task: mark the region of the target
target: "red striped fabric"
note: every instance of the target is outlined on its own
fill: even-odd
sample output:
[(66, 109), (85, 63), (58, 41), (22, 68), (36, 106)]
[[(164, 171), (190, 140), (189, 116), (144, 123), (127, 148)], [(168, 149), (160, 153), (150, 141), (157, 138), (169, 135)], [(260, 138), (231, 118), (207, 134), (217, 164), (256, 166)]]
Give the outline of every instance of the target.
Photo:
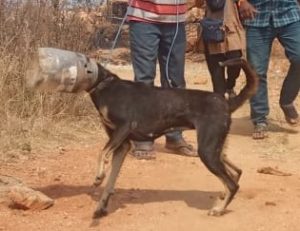
[(159, 14), (161, 15), (166, 14), (177, 14), (177, 12), (180, 14), (182, 14), (186, 12), (186, 5), (184, 4), (175, 5), (169, 4), (158, 4), (151, 2), (146, 1), (134, 0), (131, 5), (131, 7), (136, 8), (147, 11)]
[(186, 0), (129, 0), (128, 15), (128, 20), (142, 21), (151, 22), (173, 23), (177, 22), (184, 22), (186, 16), (185, 14), (187, 10), (186, 5)]

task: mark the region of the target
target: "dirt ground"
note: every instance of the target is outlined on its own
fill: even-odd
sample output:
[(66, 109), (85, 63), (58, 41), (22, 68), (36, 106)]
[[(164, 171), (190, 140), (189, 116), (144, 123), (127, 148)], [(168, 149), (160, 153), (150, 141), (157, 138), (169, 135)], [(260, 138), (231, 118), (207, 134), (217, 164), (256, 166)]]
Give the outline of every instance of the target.
[[(122, 169), (116, 185), (116, 192), (109, 205), (109, 215), (98, 221), (93, 221), (91, 217), (101, 192), (102, 188), (94, 188), (92, 184), (94, 177), (98, 150), (103, 146), (106, 140), (105, 136), (101, 134), (95, 138), (100, 141), (96, 144), (90, 143), (71, 145), (45, 153), (39, 153), (17, 161), (1, 164), (0, 174), (12, 175), (22, 180), (31, 187), (41, 191), (55, 200), (54, 206), (46, 210), (40, 211), (27, 211), (12, 209), (0, 206), (0, 230), (18, 231), (22, 230), (67, 231), (103, 230), (108, 231), (172, 231), (191, 230), (228, 231), (299, 231), (300, 217), (300, 144), (299, 128), (290, 128), (285, 122), (277, 102), (283, 74), (287, 67), (285, 61), (281, 59), (274, 59), (271, 64), (269, 92), (271, 109), (269, 138), (262, 141), (256, 141), (251, 138), (252, 127), (249, 117), (249, 104), (245, 105), (233, 114), (233, 122), (224, 153), (244, 170), (240, 182), (240, 190), (228, 208), (228, 213), (221, 217), (206, 216), (208, 212), (223, 189), (223, 185), (204, 166), (198, 158), (189, 158), (167, 153), (164, 147), (164, 138), (160, 138), (156, 143), (157, 159), (150, 161), (138, 161), (128, 155)], [(211, 89), (210, 82), (205, 63), (187, 63), (187, 84), (189, 88), (206, 89)], [(257, 169), (263, 167), (272, 167), (291, 174), (291, 176), (280, 176), (257, 173)], [(107, 66), (125, 78), (131, 78), (132, 71), (130, 66)], [(187, 140), (196, 146), (194, 131), (188, 131), (183, 134)], [(243, 84), (242, 78), (237, 85)]]

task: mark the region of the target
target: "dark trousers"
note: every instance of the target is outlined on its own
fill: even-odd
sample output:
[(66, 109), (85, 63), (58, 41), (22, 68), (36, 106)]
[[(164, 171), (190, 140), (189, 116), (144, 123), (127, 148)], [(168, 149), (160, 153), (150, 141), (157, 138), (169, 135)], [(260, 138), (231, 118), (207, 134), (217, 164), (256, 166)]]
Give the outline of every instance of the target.
[[(225, 61), (225, 60), (234, 58), (238, 58), (242, 56), (242, 54), (241, 50), (230, 51), (224, 54), (223, 53), (217, 54), (209, 54), (207, 50), (207, 48), (205, 48), (205, 55), (208, 68), (212, 80), (213, 90), (213, 91), (222, 95), (224, 95), (226, 91), (226, 90), (230, 90), (234, 88), (236, 81), (237, 78), (239, 77), (241, 68), (240, 67), (236, 67), (234, 66), (226, 68), (219, 65), (219, 62)], [(226, 79), (225, 72), (227, 72), (227, 77)]]

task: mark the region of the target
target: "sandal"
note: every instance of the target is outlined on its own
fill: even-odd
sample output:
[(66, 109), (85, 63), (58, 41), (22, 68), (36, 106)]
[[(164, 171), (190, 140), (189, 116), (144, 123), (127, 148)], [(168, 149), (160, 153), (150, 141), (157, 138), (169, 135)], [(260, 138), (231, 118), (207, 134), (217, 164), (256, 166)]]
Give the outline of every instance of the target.
[(299, 116), (297, 111), (293, 104), (288, 104), (290, 105), (280, 105), (281, 108), (285, 116), (286, 122), (291, 125), (297, 125), (299, 122)]
[(174, 153), (180, 155), (192, 157), (198, 157), (198, 154), (194, 151), (193, 146), (187, 143), (184, 139), (179, 139), (181, 140), (173, 142), (167, 141), (165, 147), (165, 148), (172, 151), (172, 153)]
[(151, 160), (156, 159), (156, 154), (155, 152), (152, 144), (146, 143), (140, 142), (142, 143), (135, 143), (135, 147), (134, 148), (130, 153), (133, 157), (139, 160)]
[(263, 139), (268, 137), (268, 133), (267, 135), (268, 129), (267, 124), (263, 123), (259, 123), (255, 125), (254, 130), (252, 134), (252, 138), (255, 139)]
[(156, 154), (154, 150), (140, 150), (134, 149), (136, 150), (133, 150), (130, 154), (134, 157), (139, 160), (151, 160), (156, 159)]

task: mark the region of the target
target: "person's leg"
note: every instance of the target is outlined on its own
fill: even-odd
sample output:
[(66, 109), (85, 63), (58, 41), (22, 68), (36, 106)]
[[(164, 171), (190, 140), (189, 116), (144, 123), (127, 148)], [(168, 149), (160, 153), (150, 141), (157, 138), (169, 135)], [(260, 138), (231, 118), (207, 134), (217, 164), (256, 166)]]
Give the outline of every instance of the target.
[[(227, 67), (227, 77), (226, 86), (226, 90), (230, 98), (235, 96), (234, 88), (236, 83), (236, 79), (239, 77), (241, 69), (241, 67), (235, 66), (230, 66), (232, 67)], [(233, 50), (235, 51), (230, 51), (226, 53), (226, 59), (230, 59), (239, 58), (243, 55), (242, 54), (241, 50)]]
[[(185, 31), (185, 27), (184, 23), (179, 23), (178, 28), (176, 24), (160, 24), (162, 35), (159, 46), (158, 56), (160, 68), (161, 79), (161, 83), (162, 87), (169, 88), (167, 87), (185, 88), (186, 85), (184, 75), (185, 61), (186, 39)], [(174, 129), (176, 131), (166, 134), (166, 148), (170, 149), (174, 152), (185, 155), (190, 156), (196, 156), (196, 153), (193, 152), (192, 146), (186, 143), (182, 136), (182, 131)], [(171, 85), (167, 82), (169, 78)]]
[(137, 82), (142, 82), (150, 85), (154, 85), (154, 81), (156, 73), (156, 66), (159, 46), (160, 36), (160, 31), (157, 24), (146, 23), (140, 22), (130, 22), (129, 25), (130, 47), (132, 63), (133, 67), (134, 75), (134, 80)]
[(255, 128), (253, 135), (253, 139), (264, 139), (267, 135), (266, 131), (267, 129), (267, 117), (269, 113), (268, 93), (267, 86), (267, 73), (269, 61), (272, 45), (275, 35), (274, 28), (270, 27), (259, 28), (257, 27), (245, 27), (247, 43), (247, 58), (259, 77), (259, 83), (257, 91), (255, 95), (250, 99), (251, 118)]
[(207, 65), (211, 78), (213, 87), (213, 91), (219, 94), (224, 96), (226, 91), (226, 85), (225, 72), (225, 68), (219, 65), (219, 61), (220, 62), (225, 60), (225, 55), (223, 54), (209, 54), (209, 53), (206, 46), (205, 49), (205, 56)]
[(300, 86), (300, 21), (288, 25), (283, 27), (279, 29), (278, 39), (285, 49), (285, 53), (288, 59), (289, 59), (290, 65), (289, 69), (282, 86), (279, 103), (285, 115), (286, 121), (291, 124), (297, 124), (299, 121), (299, 116), (296, 109), (293, 104), (293, 103), (297, 96), (299, 92)]
[[(129, 28), (130, 43), (131, 55), (133, 67), (134, 75), (134, 80), (137, 82), (142, 82), (149, 85), (154, 85), (154, 81), (156, 72), (156, 67), (158, 51), (160, 36), (160, 32), (156, 25), (154, 24), (139, 22), (130, 22), (129, 24), (130, 30)], [(155, 158), (155, 155), (153, 147), (153, 142), (140, 142), (134, 141), (134, 148), (132, 153), (136, 158), (141, 159), (151, 159)]]
[(158, 53), (158, 57), (160, 69), (160, 73), (161, 83), (162, 87), (169, 87), (168, 78), (171, 82), (172, 87), (181, 88), (185, 88), (186, 84), (184, 76), (185, 66), (186, 37), (185, 28), (184, 23), (178, 23), (178, 29), (176, 23), (172, 24), (161, 24), (160, 27), (162, 35), (160, 41)]

